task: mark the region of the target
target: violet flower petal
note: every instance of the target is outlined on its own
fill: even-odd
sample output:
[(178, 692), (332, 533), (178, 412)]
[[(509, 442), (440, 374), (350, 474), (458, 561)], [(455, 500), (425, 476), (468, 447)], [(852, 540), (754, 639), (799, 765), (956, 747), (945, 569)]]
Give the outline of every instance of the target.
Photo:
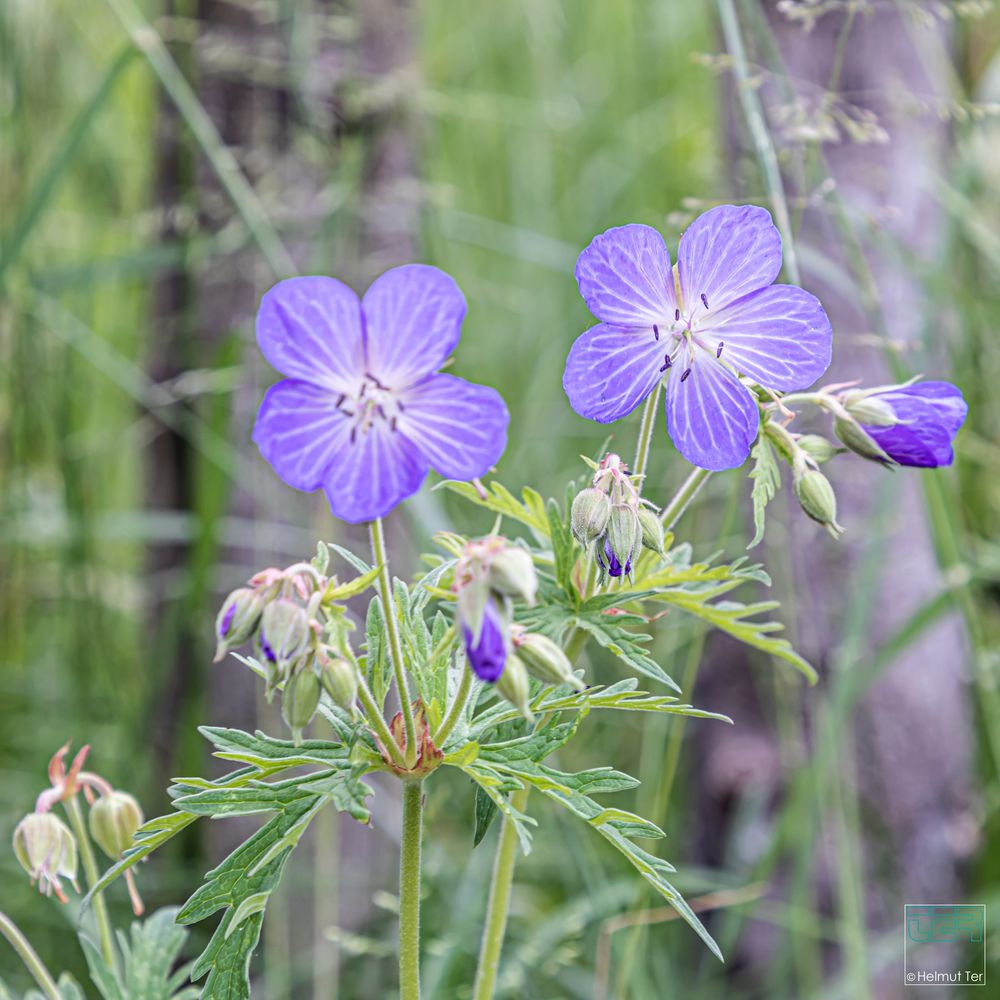
[(678, 248), (678, 272), (686, 313), (701, 313), (703, 295), (707, 300), (709, 314), (750, 293), (771, 284), (780, 272), (782, 260), (781, 238), (767, 210), (757, 206), (724, 205), (709, 210), (694, 220), (681, 237)]
[(309, 382), (285, 379), (269, 387), (258, 412), (253, 433), (253, 441), (281, 479), (295, 488), (306, 491), (318, 489), (323, 483), (328, 469), (346, 447), (350, 428), (349, 418), (337, 408), (338, 395), (329, 389)]
[(621, 326), (642, 326), (647, 328), (673, 319), (676, 304), (670, 257), (662, 236), (657, 230), (645, 225), (631, 224), (607, 230), (595, 237), (579, 256), (574, 272), (580, 292), (594, 316), (604, 323)]
[(412, 264), (391, 269), (375, 280), (364, 295), (362, 302), (364, 321), (367, 366), (382, 382), (397, 391), (413, 384), (439, 368), (459, 342), (461, 325), (466, 311), (465, 299), (455, 280), (438, 268), (426, 265)]
[(278, 283), (263, 295), (256, 319), (256, 337), (262, 353), (275, 369), (290, 378), (313, 382), (339, 392), (346, 391), (355, 386), (364, 370), (361, 311), (357, 294), (335, 278), (310, 276), (291, 278)]
[(563, 387), (574, 410), (582, 416), (607, 424), (631, 412), (647, 397), (661, 377), (660, 369), (664, 362), (665, 349), (662, 342), (657, 342), (649, 330), (623, 329), (598, 324), (579, 336), (572, 346), (566, 364), (563, 379)]
[(494, 389), (469, 382), (452, 375), (439, 373), (432, 375), (399, 395), (405, 408), (398, 418), (398, 431), (412, 441), (435, 470), (446, 478), (468, 480), (485, 474), (499, 459), (506, 447), (509, 414), (502, 398)]
[(894, 461), (905, 466), (929, 468), (951, 465), (954, 458), (952, 440), (966, 418), (968, 408), (960, 390), (952, 384), (941, 381), (931, 381), (908, 386), (892, 391), (876, 394), (877, 398), (889, 404), (901, 423), (891, 426), (865, 426), (865, 430)]
[(478, 641), (474, 641), (472, 631), (462, 622), (463, 637), (469, 664), (476, 676), (485, 681), (494, 683), (501, 677), (507, 657), (507, 643), (501, 619), (493, 600), (489, 600), (486, 606)]
[(668, 432), (676, 447), (689, 462), (705, 469), (717, 471), (740, 466), (747, 458), (758, 431), (759, 413), (756, 401), (733, 374), (705, 352), (690, 366), (690, 374), (681, 382), (682, 366), (676, 365), (671, 369), (666, 392), (666, 417)]
[(713, 310), (702, 338), (715, 350), (722, 342), (722, 360), (730, 363), (741, 373), (774, 390), (785, 392), (809, 387), (827, 370), (831, 359), (832, 345), (831, 324), (819, 300), (807, 291), (796, 286), (778, 284), (763, 288), (733, 302), (718, 311)]

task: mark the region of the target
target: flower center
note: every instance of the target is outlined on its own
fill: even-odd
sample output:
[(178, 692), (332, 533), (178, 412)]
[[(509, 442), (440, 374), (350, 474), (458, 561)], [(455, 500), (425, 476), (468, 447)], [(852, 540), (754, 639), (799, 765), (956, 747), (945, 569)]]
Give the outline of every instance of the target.
[(703, 324), (710, 309), (707, 293), (701, 293), (698, 302), (688, 311), (682, 312), (680, 308), (675, 309), (673, 320), (660, 324), (653, 324), (652, 330), (655, 341), (663, 341), (665, 349), (663, 365), (659, 369), (662, 374), (675, 366), (683, 365), (680, 382), (686, 381), (702, 352), (720, 360), (724, 347), (724, 342), (713, 337), (709, 329), (698, 329), (699, 321)]
[(390, 431), (395, 433), (399, 417), (405, 410), (403, 403), (394, 396), (393, 390), (382, 382), (373, 373), (365, 372), (356, 392), (341, 394), (335, 406), (351, 420), (350, 441), (354, 444), (360, 435), (365, 435), (378, 421), (387, 424)]

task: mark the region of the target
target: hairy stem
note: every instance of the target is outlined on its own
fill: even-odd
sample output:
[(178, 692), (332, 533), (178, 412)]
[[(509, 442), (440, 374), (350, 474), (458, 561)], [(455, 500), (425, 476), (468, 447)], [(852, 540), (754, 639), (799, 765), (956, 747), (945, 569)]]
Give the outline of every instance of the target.
[(432, 740), (436, 748), (441, 748), (454, 728), (464, 709), (468, 700), (472, 687), (473, 674), (471, 668), (466, 664), (462, 672), (462, 676), (454, 698), (445, 718), (438, 730), (434, 734)]
[[(509, 910), (517, 848), (517, 834), (513, 823), (506, 817), (503, 822), (492, 877), (487, 912), (487, 918), (484, 928), (474, 991), (473, 1000), (491, 1000), (494, 994)], [(511, 794), (510, 801), (511, 807), (522, 813), (526, 807), (529, 789), (519, 789)]]
[(695, 467), (661, 513), (660, 518), (666, 529), (671, 530), (694, 498), (711, 475), (711, 471)]
[(641, 477), (645, 474), (659, 400), (662, 390), (662, 383), (658, 382), (646, 400), (643, 411), (636, 451), (636, 455), (631, 474), (640, 482), (639, 488), (641, 492)]
[(407, 767), (412, 767), (415, 762), (417, 750), (414, 720), (397, 622), (394, 597), (388, 563), (382, 519), (378, 518), (370, 522), (371, 545), (374, 563), (379, 567), (379, 590), (384, 610), (394, 676), (400, 701), (406, 742), (404, 753)]
[(0, 910), (0, 933), (9, 943), (33, 977), (41, 990), (49, 1000), (62, 1000), (62, 996), (55, 981), (48, 969), (14, 922)]
[(399, 1000), (420, 1000), (419, 968), (420, 948), (420, 909), (422, 810), (423, 785), (421, 781), (403, 781), (403, 810), (400, 867), (399, 953)]
[[(100, 877), (92, 845), (77, 796), (71, 796), (63, 803), (78, 843), (81, 861), (89, 888), (92, 892)], [(112, 931), (105, 901), (102, 893), (93, 893), (93, 909), (98, 929), (102, 956), (109, 965), (114, 967), (114, 955)]]

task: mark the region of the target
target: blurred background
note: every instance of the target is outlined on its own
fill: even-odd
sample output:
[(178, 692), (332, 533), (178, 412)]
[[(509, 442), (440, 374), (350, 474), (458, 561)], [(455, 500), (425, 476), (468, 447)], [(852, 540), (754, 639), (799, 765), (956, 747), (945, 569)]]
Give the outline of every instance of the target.
[[(843, 458), (830, 466), (848, 533), (835, 544), (781, 495), (761, 549), (791, 638), (822, 674), (817, 686), (678, 617), (660, 623), (655, 654), (697, 706), (730, 714), (737, 724), (593, 718), (559, 762), (568, 770), (611, 763), (644, 782), (616, 803), (649, 816), (668, 832), (662, 849), (728, 957), (722, 967), (599, 839), (535, 802), (542, 831), (519, 870), (499, 993), (511, 997), (902, 997), (902, 903), (1000, 903), (1000, 538), (1000, 200), (1000, 14), (991, 2), (890, 0), (621, 0), (353, 0), (3, 0), (0, 20), (0, 840), (33, 805), (50, 755), (64, 742), (91, 743), (91, 767), (140, 798), (148, 817), (165, 811), (169, 776), (220, 773), (195, 725), (276, 726), (245, 670), (233, 661), (212, 666), (212, 621), (221, 598), (256, 569), (309, 557), (318, 538), (363, 545), (314, 498), (284, 488), (248, 443), (254, 411), (273, 375), (256, 353), (251, 325), (259, 295), (282, 275), (335, 274), (360, 289), (389, 265), (420, 259), (451, 271), (471, 303), (456, 361), (461, 375), (499, 388), (513, 415), (499, 478), (558, 496), (606, 432), (572, 413), (559, 384), (569, 344), (591, 322), (571, 277), (576, 254), (600, 230), (634, 220), (661, 228), (670, 245), (699, 210), (730, 199), (788, 209), (804, 283), (822, 297), (835, 324), (833, 379), (890, 380), (919, 373), (954, 379), (971, 404), (953, 470), (890, 473)], [(381, 782), (373, 830), (330, 816), (291, 863), (254, 961), (255, 997), (320, 999), (393, 996), (398, 787)], [(496, 832), (471, 849), (472, 789), (451, 774), (430, 787), (425, 887), (426, 997), (468, 997)], [(179, 904), (246, 829), (232, 821), (197, 824), (144, 866), (139, 880), (150, 905)], [(81, 975), (82, 961), (64, 937), (75, 910), (37, 897), (9, 851), (0, 851), (0, 901), (54, 967)], [(747, 538), (749, 482), (738, 472), (713, 477), (679, 528), (701, 554), (742, 555)], [(395, 572), (406, 574), (438, 528), (485, 532), (490, 522), (441, 493), (424, 492), (391, 519)], [(647, 492), (664, 503), (686, 472), (662, 430), (655, 440)], [(16, 988), (28, 988), (4, 945), (0, 973)], [(989, 978), (999, 975), (1000, 936), (988, 934)], [(627, 422), (611, 429), (627, 454), (636, 432)], [(615, 669), (592, 651), (590, 672), (604, 678)], [(127, 920), (125, 891), (114, 889), (113, 911)]]

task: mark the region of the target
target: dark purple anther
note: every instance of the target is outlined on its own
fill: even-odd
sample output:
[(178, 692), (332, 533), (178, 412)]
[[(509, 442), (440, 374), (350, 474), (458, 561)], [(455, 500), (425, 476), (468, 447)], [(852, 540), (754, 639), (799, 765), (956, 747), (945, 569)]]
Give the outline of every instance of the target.
[(659, 341), (659, 330), (657, 325), (653, 323), (653, 331), (655, 340)]
[(720, 358), (722, 354), (724, 346), (724, 342), (720, 341), (717, 347), (716, 356), (718, 358)]
[(681, 375), (680, 381), (683, 382), (690, 376), (692, 370), (689, 366)]
[(659, 371), (663, 372), (669, 369), (672, 365), (671, 359), (669, 355), (665, 355), (664, 364), (660, 367)]
[(390, 431), (395, 432), (397, 428), (397, 417), (393, 416), (390, 420)]
[(341, 408), (346, 399), (346, 394), (340, 394), (336, 403), (336, 408), (339, 409)]
[(675, 322), (679, 322), (681, 313), (679, 308), (675, 308)]
[(236, 601), (233, 601), (226, 610), (219, 627), (219, 638), (226, 638), (236, 612)]
[(352, 427), (350, 434), (350, 443), (353, 444), (356, 442), (357, 436), (357, 425)]
[(709, 306), (707, 296), (705, 293), (701, 293), (700, 297), (704, 307), (708, 310)]
[(367, 389), (367, 382), (363, 382), (359, 394), (359, 401), (364, 399)]
[(495, 683), (500, 677), (503, 671), (507, 655), (507, 645), (502, 620), (492, 598), (486, 606), (478, 640), (473, 646), (473, 631), (463, 623), (462, 629), (466, 653), (471, 667), (476, 676), (485, 681)]

